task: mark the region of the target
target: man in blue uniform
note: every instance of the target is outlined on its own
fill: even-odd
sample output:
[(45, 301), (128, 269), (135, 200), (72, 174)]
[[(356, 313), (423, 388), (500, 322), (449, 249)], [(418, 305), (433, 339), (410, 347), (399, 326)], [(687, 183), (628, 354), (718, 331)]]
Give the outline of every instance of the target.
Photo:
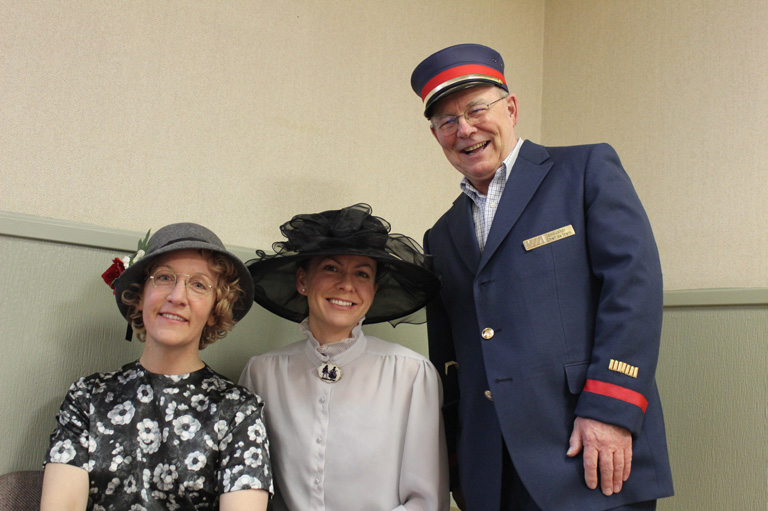
[(662, 319), (662, 276), (657, 248), (647, 216), (615, 151), (608, 144), (547, 148), (519, 138), (514, 131), (518, 116), (517, 98), (507, 90), (502, 57), (492, 48), (466, 43), (441, 50), (419, 63), (411, 78), (412, 88), (422, 98), (431, 130), (450, 163), (464, 176), (460, 197), (425, 235), (425, 245), (444, 281), (439, 298), (428, 309), (430, 358), (443, 375), (446, 428), (453, 462), (452, 487), (457, 502), (469, 511), (509, 510), (536, 511), (655, 510), (656, 499), (673, 494), (663, 418), (655, 378)]

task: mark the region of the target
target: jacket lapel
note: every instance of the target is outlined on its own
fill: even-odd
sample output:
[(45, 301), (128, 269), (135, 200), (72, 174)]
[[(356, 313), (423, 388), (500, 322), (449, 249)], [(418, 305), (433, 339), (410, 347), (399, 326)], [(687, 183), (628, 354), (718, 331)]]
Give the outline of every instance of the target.
[(447, 214), (447, 223), (454, 246), (460, 257), (473, 274), (475, 273), (481, 256), (475, 232), (471, 208), (471, 201), (463, 192), (454, 202), (452, 207)]
[(477, 269), (478, 274), (482, 270), (506, 237), (525, 209), (543, 180), (551, 169), (553, 164), (545, 147), (525, 141), (511, 170), (488, 236), (487, 242)]

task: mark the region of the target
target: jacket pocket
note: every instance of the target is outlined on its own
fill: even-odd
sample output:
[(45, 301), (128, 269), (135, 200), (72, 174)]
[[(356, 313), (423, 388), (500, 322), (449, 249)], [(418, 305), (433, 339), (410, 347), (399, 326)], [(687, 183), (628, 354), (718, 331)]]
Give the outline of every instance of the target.
[(586, 380), (588, 367), (590, 362), (588, 361), (574, 363), (564, 364), (564, 368), (569, 391), (573, 394), (580, 394), (584, 387)]

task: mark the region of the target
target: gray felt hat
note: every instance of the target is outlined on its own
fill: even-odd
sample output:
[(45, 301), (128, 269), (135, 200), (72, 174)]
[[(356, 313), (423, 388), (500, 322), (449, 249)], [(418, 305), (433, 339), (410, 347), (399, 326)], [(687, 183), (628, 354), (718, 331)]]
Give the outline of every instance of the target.
[(239, 277), (239, 284), (245, 294), (233, 305), (233, 320), (238, 321), (244, 317), (251, 308), (254, 298), (254, 291), (253, 282), (249, 271), (240, 259), (226, 249), (218, 236), (208, 229), (198, 224), (192, 223), (174, 223), (161, 228), (151, 236), (144, 256), (125, 270), (115, 281), (115, 296), (119, 310), (125, 318), (128, 313), (128, 307), (121, 299), (122, 293), (135, 283), (142, 283), (146, 280), (145, 270), (157, 257), (170, 252), (187, 249), (201, 249), (221, 254), (229, 258), (235, 267)]

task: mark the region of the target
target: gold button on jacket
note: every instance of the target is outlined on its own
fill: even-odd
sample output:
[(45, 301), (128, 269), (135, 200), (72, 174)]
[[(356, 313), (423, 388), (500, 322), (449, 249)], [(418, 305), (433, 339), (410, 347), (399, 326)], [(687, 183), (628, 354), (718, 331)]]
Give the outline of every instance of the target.
[(492, 338), (493, 337), (495, 332), (492, 328), (486, 328), (482, 331), (481, 335), (483, 338), (487, 340)]

